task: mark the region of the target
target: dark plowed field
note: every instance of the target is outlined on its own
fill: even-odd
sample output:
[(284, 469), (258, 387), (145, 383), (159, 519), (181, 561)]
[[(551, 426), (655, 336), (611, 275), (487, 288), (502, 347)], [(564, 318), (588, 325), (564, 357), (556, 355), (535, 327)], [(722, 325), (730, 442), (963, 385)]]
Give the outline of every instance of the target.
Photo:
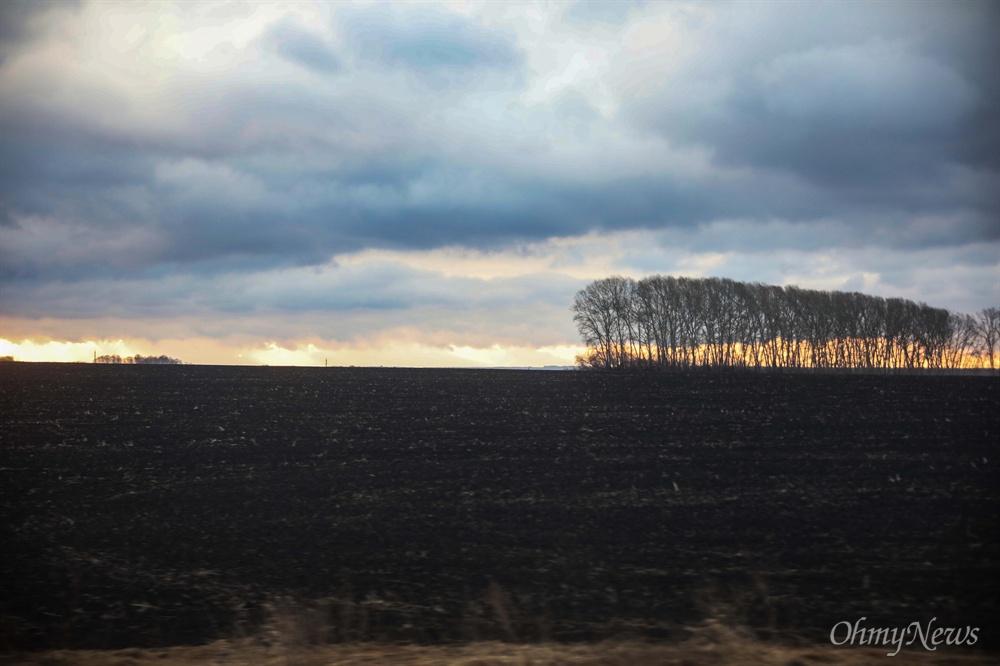
[(567, 372), (4, 364), (0, 368), (0, 499), (2, 503), (2, 638), (8, 645), (105, 647), (195, 642), (246, 631), (283, 604), (325, 615), (337, 637), (442, 641), (463, 638), (573, 639), (666, 635), (708, 617), (826, 642), (835, 623), (867, 616), (866, 626), (894, 627), (937, 617), (935, 627), (979, 627), (979, 646), (997, 649), (1000, 480), (1000, 379), (987, 377), (727, 374), (608, 374)]

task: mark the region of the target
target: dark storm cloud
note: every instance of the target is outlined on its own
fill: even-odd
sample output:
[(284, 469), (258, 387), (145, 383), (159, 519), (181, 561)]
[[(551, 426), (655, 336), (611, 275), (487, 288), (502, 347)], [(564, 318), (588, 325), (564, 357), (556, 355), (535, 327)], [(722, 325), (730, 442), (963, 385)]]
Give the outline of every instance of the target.
[[(864, 220), (891, 210), (908, 213), (953, 211), (973, 206), (980, 216), (978, 239), (997, 239), (1000, 234), (995, 221), (1000, 200), (1000, 132), (1000, 94), (998, 84), (1000, 69), (999, 4), (971, 2), (967, 3), (919, 3), (906, 7), (879, 3), (842, 12), (819, 5), (800, 16), (801, 5), (790, 16), (773, 14), (774, 25), (750, 24), (727, 45), (664, 86), (637, 94), (626, 107), (625, 113), (636, 125), (680, 143), (706, 146), (719, 166), (785, 173), (840, 197), (830, 214), (848, 214), (851, 208), (868, 208)], [(757, 30), (767, 30), (773, 40), (763, 44)]]
[[(501, 18), (467, 16), (423, 6), (327, 7), (334, 14), (317, 19), (273, 17), (243, 42), (207, 43), (214, 33), (197, 25), (169, 39), (138, 38), (130, 52), (99, 30), (76, 44), (49, 28), (62, 12), (58, 5), (2, 3), (2, 53), (18, 53), (0, 64), (6, 92), (0, 102), (0, 278), (4, 280), (5, 308), (69, 307), (75, 297), (54, 295), (74, 281), (125, 280), (106, 291), (119, 313), (155, 297), (184, 306), (252, 311), (255, 300), (226, 280), (258, 280), (281, 268), (325, 265), (331, 256), (371, 248), (422, 250), (453, 246), (491, 250), (554, 238), (642, 230), (679, 232), (693, 252), (883, 248), (900, 251), (996, 242), (1000, 236), (1000, 89), (997, 3), (874, 3), (870, 5), (721, 3), (682, 5), (640, 3), (581, 3), (555, 13), (545, 38), (490, 4)], [(399, 293), (399, 285), (425, 278), (386, 269), (392, 284), (367, 276), (371, 290), (344, 278), (329, 283), (338, 295), (289, 290), (260, 298), (292, 309), (368, 307), (405, 309), (410, 298), (444, 308), (482, 288), (481, 282), (452, 282), (446, 298), (431, 287)], [(188, 300), (170, 293), (193, 295), (203, 277), (221, 291)], [(123, 20), (120, 32), (165, 23)], [(89, 4), (82, 13), (117, 12), (111, 5)], [(642, 266), (658, 271), (656, 254)], [(137, 289), (133, 301), (120, 290)]]
[(457, 311), (466, 309), (503, 310), (530, 303), (561, 309), (579, 286), (579, 282), (560, 275), (536, 275), (491, 280), (443, 275), (437, 272), (377, 260), (353, 265), (272, 269), (258, 272), (253, 280), (246, 280), (237, 272), (213, 276), (210, 283), (201, 282), (201, 275), (175, 274), (115, 280), (91, 279), (61, 283), (34, 281), (19, 285), (15, 290), (7, 280), (0, 288), (7, 316), (38, 316), (38, 303), (44, 303), (46, 310), (70, 318), (87, 318), (96, 312), (113, 317), (164, 317), (218, 313), (268, 314), (278, 316), (307, 312), (404, 311), (432, 308)]
[(418, 71), (439, 69), (508, 68), (519, 65), (522, 60), (513, 35), (505, 31), (489, 29), (467, 18), (424, 7), (409, 7), (402, 11), (377, 6), (369, 8), (341, 11), (339, 24), (346, 40), (362, 58), (390, 67), (398, 66)]
[(342, 63), (332, 46), (320, 36), (287, 19), (269, 29), (263, 39), (265, 45), (284, 57), (309, 69), (325, 75), (335, 74), (341, 70)]
[(858, 47), (848, 46), (834, 50), (821, 49), (779, 57), (737, 84), (718, 112), (693, 127), (690, 138), (714, 145), (718, 162), (733, 165), (753, 165), (793, 172), (822, 185), (839, 187), (905, 182), (914, 177), (941, 176), (940, 168), (958, 155), (949, 154), (954, 143), (962, 142), (964, 129), (979, 103), (977, 90), (958, 74), (925, 57), (907, 52), (904, 47), (876, 42)]
[(621, 24), (626, 21), (633, 9), (640, 8), (648, 4), (647, 0), (580, 0), (574, 2), (565, 15), (569, 21), (582, 23), (599, 22), (615, 24)]
[(45, 30), (47, 17), (54, 13), (77, 11), (81, 4), (80, 0), (6, 0), (0, 4), (0, 66), (2, 66), (6, 57), (21, 46), (38, 37)]
[(42, 2), (30, 2), (26, 0), (19, 2), (15, 0), (0, 5), (0, 43), (5, 49), (29, 39), (32, 33), (31, 24), (32, 20), (43, 6)]

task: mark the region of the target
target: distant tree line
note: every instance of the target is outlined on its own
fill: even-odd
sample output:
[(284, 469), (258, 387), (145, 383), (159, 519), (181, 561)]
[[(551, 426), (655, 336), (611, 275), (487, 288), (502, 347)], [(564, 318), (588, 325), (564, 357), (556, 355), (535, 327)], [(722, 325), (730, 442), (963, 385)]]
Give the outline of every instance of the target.
[(976, 316), (957, 313), (900, 298), (885, 298), (856, 293), (824, 291), (741, 282), (723, 278), (690, 278), (655, 275), (639, 280), (618, 276), (597, 280), (576, 294), (571, 310), (588, 352), (577, 357), (577, 365), (588, 368), (674, 368), (703, 367), (905, 369), (926, 368), (997, 368), (1000, 349), (1000, 308), (987, 308)]
[(123, 358), (118, 355), (109, 355), (95, 356), (94, 362), (102, 364), (148, 364), (153, 365), (182, 364), (181, 360), (169, 357), (165, 355), (155, 356), (144, 356), (137, 354), (134, 356), (130, 356)]

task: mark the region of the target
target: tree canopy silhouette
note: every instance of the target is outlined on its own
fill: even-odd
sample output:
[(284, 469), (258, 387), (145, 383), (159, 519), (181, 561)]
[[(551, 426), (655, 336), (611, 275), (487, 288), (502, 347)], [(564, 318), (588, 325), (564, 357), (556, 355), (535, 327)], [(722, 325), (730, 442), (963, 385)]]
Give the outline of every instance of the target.
[(848, 368), (861, 369), (998, 367), (997, 356), (1000, 345), (1000, 310), (988, 307), (977, 316), (961, 314), (904, 299), (740, 282), (724, 278), (693, 278), (653, 275), (640, 280), (617, 276), (596, 280), (576, 294), (571, 310), (587, 352), (577, 358), (577, 365), (588, 368), (681, 367)]
[(181, 360), (169, 357), (165, 355), (155, 356), (144, 356), (137, 354), (134, 356), (122, 357), (119, 355), (109, 355), (95, 356), (94, 362), (101, 364), (131, 364), (156, 365), (183, 364)]

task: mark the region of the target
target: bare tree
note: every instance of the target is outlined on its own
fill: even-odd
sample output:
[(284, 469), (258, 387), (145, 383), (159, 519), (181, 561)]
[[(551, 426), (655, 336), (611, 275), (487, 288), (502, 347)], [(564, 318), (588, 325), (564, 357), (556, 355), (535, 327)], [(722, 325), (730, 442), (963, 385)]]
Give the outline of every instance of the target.
[(571, 310), (588, 352), (578, 358), (579, 366), (597, 368), (718, 366), (845, 368), (881, 369), (963, 367), (974, 363), (996, 369), (1000, 340), (1000, 315), (995, 307), (984, 310), (977, 318), (899, 298), (885, 299), (869, 295), (743, 283), (721, 278), (690, 278), (652, 275), (637, 282), (619, 275), (596, 281), (577, 293)]
[(978, 333), (980, 340), (981, 356), (985, 356), (985, 363), (991, 369), (997, 369), (998, 365), (996, 356), (1000, 346), (1000, 308), (992, 307), (980, 311), (978, 318)]

